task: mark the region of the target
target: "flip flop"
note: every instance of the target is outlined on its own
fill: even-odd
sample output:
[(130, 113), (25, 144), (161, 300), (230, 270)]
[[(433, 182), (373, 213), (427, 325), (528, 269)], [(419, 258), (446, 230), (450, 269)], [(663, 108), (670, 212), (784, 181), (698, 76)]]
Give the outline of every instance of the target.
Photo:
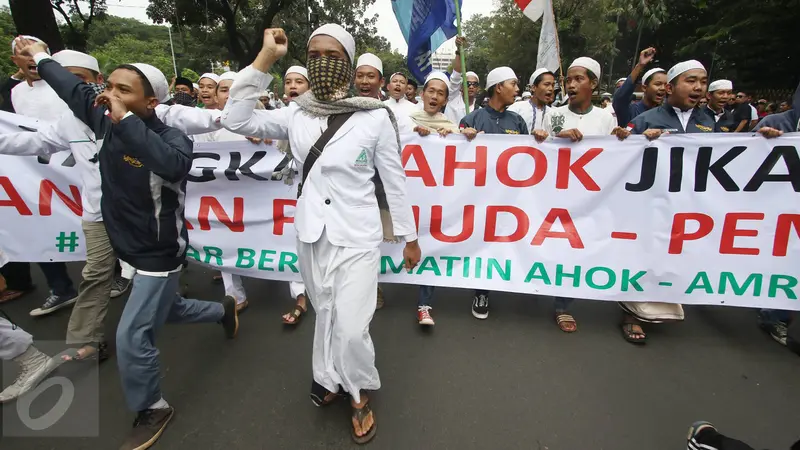
[[(357, 444), (362, 445), (371, 441), (375, 436), (377, 428), (377, 423), (373, 412), (373, 423), (368, 432), (361, 436), (356, 435), (355, 430), (351, 422), (351, 437)], [(366, 418), (372, 411), (368, 401), (362, 408), (353, 408), (353, 414), (351, 419), (356, 419), (363, 429), (363, 424)]]
[[(60, 363), (67, 363), (88, 362), (95, 361), (102, 362), (109, 358), (108, 345), (104, 342), (96, 346), (92, 344), (87, 344), (82, 347), (69, 349), (61, 353), (60, 358)], [(86, 347), (92, 348), (93, 350), (85, 354), (81, 355), (80, 350)]]
[(3, 303), (17, 299), (33, 291), (33, 288), (27, 290), (10, 290), (8, 289), (4, 291), (0, 292), (0, 303)]
[[(340, 398), (345, 398), (349, 395), (342, 393), (342, 389), (340, 385), (338, 392), (334, 393), (326, 389), (326, 388), (315, 381), (312, 381), (312, 387), (310, 397), (315, 406), (322, 407), (329, 405)], [(330, 397), (328, 397), (332, 394), (336, 394)]]
[[(646, 333), (642, 332), (641, 333), (633, 331), (633, 326), (639, 324), (624, 323), (620, 326), (625, 340), (630, 343), (640, 345), (645, 344), (647, 338)], [(633, 336), (643, 336), (638, 339)]]
[(302, 308), (296, 304), (292, 311), (288, 313), (290, 317), (294, 318), (294, 320), (290, 322), (285, 318), (282, 317), (284, 324), (292, 326), (298, 325), (304, 315), (307, 311)]
[[(556, 320), (557, 324), (561, 330), (566, 333), (573, 333), (577, 331), (577, 324), (573, 316), (569, 314), (565, 313), (561, 313), (556, 315)], [(570, 324), (574, 324), (574, 328), (570, 329), (566, 327), (566, 324)]]

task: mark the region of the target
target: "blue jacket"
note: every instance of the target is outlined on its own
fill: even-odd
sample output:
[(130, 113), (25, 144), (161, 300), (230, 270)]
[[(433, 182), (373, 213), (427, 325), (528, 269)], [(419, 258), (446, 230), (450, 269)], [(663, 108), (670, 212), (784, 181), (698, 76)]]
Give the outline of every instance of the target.
[(706, 106), (701, 110), (711, 118), (711, 120), (715, 122), (715, 132), (733, 132), (738, 124), (735, 120), (733, 113), (729, 110), (723, 108), (723, 113), (719, 120), (716, 120), (716, 113), (708, 106)]
[(612, 100), (612, 106), (616, 115), (618, 125), (623, 128), (627, 127), (631, 120), (650, 109), (641, 101), (630, 103), (635, 91), (635, 81), (629, 76), (623, 84), (615, 93)]
[(459, 126), (461, 129), (468, 128), (473, 128), (478, 131), (482, 131), (487, 134), (520, 134), (524, 135), (529, 134), (525, 120), (518, 114), (507, 109), (502, 112), (499, 112), (487, 106), (487, 107), (475, 110), (462, 119)]
[(188, 234), (185, 226), (184, 207), (187, 175), (192, 165), (193, 143), (185, 134), (162, 123), (154, 114), (145, 120), (131, 114), (115, 125), (105, 114), (106, 108), (92, 106), (96, 95), (92, 87), (79, 79), (50, 58), (41, 60), (38, 66), (39, 74), (68, 105), (76, 117), (92, 129), (100, 146), (97, 156), (100, 164), (102, 197), (101, 204), (103, 219), (112, 247), (121, 259), (137, 269), (153, 272), (167, 272), (175, 269), (184, 263), (188, 241)]
[(633, 127), (632, 132), (635, 134), (641, 134), (648, 129), (659, 129), (678, 134), (687, 133), (697, 133), (714, 132), (715, 126), (714, 120), (698, 108), (693, 109), (685, 131), (673, 107), (665, 103), (657, 108), (653, 108), (641, 114), (632, 120), (631, 124)]

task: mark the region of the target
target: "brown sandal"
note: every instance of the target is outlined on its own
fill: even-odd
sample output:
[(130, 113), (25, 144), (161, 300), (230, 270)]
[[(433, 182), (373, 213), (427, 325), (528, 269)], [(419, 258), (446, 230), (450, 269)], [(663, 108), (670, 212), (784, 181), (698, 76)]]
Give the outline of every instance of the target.
[[(375, 437), (377, 426), (377, 421), (376, 421), (373, 412), (373, 423), (371, 427), (364, 435), (360, 436), (356, 435), (354, 426), (351, 429), (351, 435), (353, 439), (357, 444), (362, 445), (368, 443)], [(372, 411), (368, 401), (362, 408), (353, 407), (353, 414), (350, 420), (354, 419), (361, 425), (363, 431), (363, 425), (365, 420)]]
[(289, 317), (294, 319), (291, 321), (287, 320), (287, 318), (282, 318), (285, 325), (298, 325), (304, 315), (307, 311), (307, 309), (304, 309), (298, 305), (295, 305), (292, 311), (288, 313)]
[[(574, 318), (574, 317), (569, 314), (565, 313), (561, 313), (556, 315), (556, 322), (559, 327), (563, 332), (568, 333), (572, 333), (577, 331), (577, 323)], [(570, 323), (572, 326), (570, 327)]]

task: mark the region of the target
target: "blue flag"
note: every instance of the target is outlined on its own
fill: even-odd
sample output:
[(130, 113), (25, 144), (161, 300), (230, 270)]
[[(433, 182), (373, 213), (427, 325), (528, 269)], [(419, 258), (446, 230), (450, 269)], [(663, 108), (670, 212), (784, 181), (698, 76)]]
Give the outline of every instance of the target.
[(431, 56), (444, 42), (457, 34), (457, 29), (454, 23), (456, 19), (455, 1), (459, 1), (459, 7), (463, 0), (392, 0), (392, 6), (397, 20), (408, 46), (407, 62), (412, 76), (422, 83), (432, 70), (431, 61)]

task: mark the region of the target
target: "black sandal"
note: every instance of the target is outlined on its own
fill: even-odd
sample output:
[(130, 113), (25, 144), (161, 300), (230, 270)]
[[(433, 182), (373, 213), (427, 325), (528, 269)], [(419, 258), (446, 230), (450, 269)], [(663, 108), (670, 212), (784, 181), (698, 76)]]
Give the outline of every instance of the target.
[[(368, 443), (375, 437), (377, 427), (377, 423), (373, 412), (373, 423), (371, 427), (364, 435), (360, 436), (356, 435), (355, 430), (351, 422), (351, 435), (353, 439), (357, 444), (362, 445)], [(359, 408), (353, 407), (353, 414), (351, 418), (356, 420), (361, 425), (363, 431), (363, 423), (367, 417), (372, 411), (368, 400), (363, 407)]]
[(328, 390), (323, 386), (315, 381), (312, 381), (312, 386), (310, 394), (310, 397), (315, 406), (320, 407), (326, 406), (334, 402), (340, 398), (346, 398), (347, 396), (346, 391), (344, 394), (341, 386), (339, 386), (338, 392), (334, 393)]
[[(61, 354), (61, 362), (64, 363), (90, 362), (91, 361), (103, 362), (110, 357), (107, 342), (103, 342), (97, 345), (93, 344), (87, 344), (78, 348), (72, 348), (67, 350)], [(85, 347), (89, 347), (94, 350), (82, 356), (79, 351)]]
[(287, 321), (287, 319), (282, 317), (283, 323), (291, 326), (298, 325), (304, 315), (308, 310), (303, 308), (296, 304), (293, 309), (288, 315), (295, 319), (291, 322)]
[[(624, 339), (628, 342), (634, 344), (645, 344), (647, 337), (644, 331), (640, 332), (636, 332), (633, 330), (633, 326), (639, 326), (641, 329), (641, 325), (635, 323), (625, 322), (621, 324), (621, 327)], [(642, 336), (638, 338), (636, 336)]]

